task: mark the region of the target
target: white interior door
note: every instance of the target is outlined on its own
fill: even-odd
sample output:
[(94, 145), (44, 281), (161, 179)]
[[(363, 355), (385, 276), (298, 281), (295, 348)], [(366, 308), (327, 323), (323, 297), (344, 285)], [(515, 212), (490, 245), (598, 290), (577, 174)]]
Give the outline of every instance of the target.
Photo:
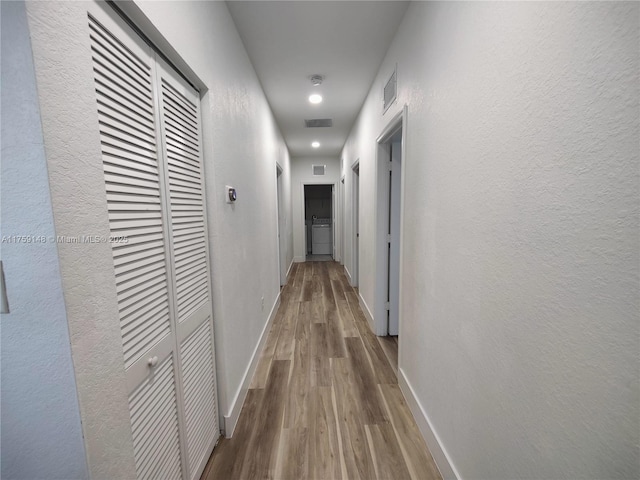
[(216, 394), (211, 305), (210, 276), (202, 169), (199, 99), (197, 92), (156, 56), (153, 51), (106, 5), (92, 4), (88, 13), (109, 221), (112, 236), (123, 240), (112, 243), (116, 287), (137, 474), (138, 478), (198, 478), (219, 436)]
[(219, 436), (214, 361), (210, 276), (202, 162), (201, 128), (198, 93), (161, 59), (157, 59), (156, 70), (164, 162), (166, 211), (169, 215), (169, 258), (171, 266), (175, 312), (177, 359), (180, 368), (181, 396), (184, 411), (183, 434), (186, 445), (186, 460), (190, 479), (200, 475)]
[(402, 145), (401, 141), (394, 140), (389, 144), (391, 161), (389, 203), (389, 236), (390, 242), (389, 246), (388, 279), (389, 288), (388, 297), (389, 304), (388, 331), (388, 335), (398, 335), (399, 331), (399, 273), (400, 251), (401, 179), (401, 157)]

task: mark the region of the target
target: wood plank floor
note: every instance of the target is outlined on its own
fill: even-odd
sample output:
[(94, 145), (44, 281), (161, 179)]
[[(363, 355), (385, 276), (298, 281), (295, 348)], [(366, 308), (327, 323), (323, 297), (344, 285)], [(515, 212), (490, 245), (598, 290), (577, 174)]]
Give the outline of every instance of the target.
[(202, 480), (292, 479), (429, 480), (441, 478), (397, 384), (397, 337), (378, 338), (372, 333), (359, 306), (356, 292), (349, 286), (341, 266), (334, 262), (307, 262), (294, 265), (281, 296), (281, 305), (274, 320), (236, 428), (233, 438), (221, 440), (205, 468)]

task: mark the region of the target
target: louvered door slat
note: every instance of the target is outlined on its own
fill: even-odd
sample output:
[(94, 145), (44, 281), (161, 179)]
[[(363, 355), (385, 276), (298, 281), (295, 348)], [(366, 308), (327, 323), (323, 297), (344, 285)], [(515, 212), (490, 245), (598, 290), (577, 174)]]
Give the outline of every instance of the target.
[(207, 277), (206, 273), (202, 273), (201, 275), (191, 278), (186, 282), (177, 290), (178, 295), (193, 296), (203, 293), (207, 286)]
[(148, 108), (153, 108), (153, 96), (149, 91), (150, 82), (149, 77), (150, 70), (140, 72), (131, 61), (119, 55), (114, 55), (113, 49), (101, 43), (100, 38), (96, 36), (93, 40), (91, 47), (94, 62), (93, 66), (98, 78), (103, 78), (116, 88), (125, 90), (129, 92), (128, 97), (135, 99)]
[[(120, 165), (129, 163), (134, 168), (148, 169), (149, 168), (157, 168), (157, 160), (155, 157), (147, 155), (139, 155), (123, 148), (113, 147), (108, 143), (102, 142), (102, 152), (103, 158), (109, 162), (114, 163), (119, 162)], [(124, 192), (127, 193), (136, 193), (134, 192)]]
[(189, 164), (185, 162), (180, 162), (180, 164), (176, 166), (175, 162), (170, 162), (168, 165), (168, 170), (188, 177), (198, 179), (200, 175), (197, 166)]
[(196, 105), (189, 101), (185, 100), (184, 89), (180, 92), (173, 88), (170, 83), (163, 83), (163, 97), (166, 108), (166, 117), (178, 117), (181, 119), (175, 127), (188, 129), (194, 132), (196, 138), (199, 138), (199, 117)]
[(177, 166), (175, 162), (169, 162), (168, 167), (169, 171), (179, 173), (191, 177), (198, 178), (200, 174), (199, 170), (198, 170), (197, 166), (191, 165), (185, 162), (181, 162)]
[(128, 229), (127, 233), (130, 240), (133, 241), (133, 239), (139, 236), (150, 235), (157, 233), (162, 233), (162, 225), (148, 225), (144, 226), (139, 226), (134, 228), (132, 227)]
[[(119, 203), (126, 202), (130, 201), (130, 195), (124, 194), (117, 192), (107, 193), (107, 200), (110, 204), (115, 205)], [(152, 195), (138, 195), (136, 201), (140, 204), (158, 204), (158, 198)]]
[(170, 174), (173, 182), (171, 188), (172, 193), (177, 193), (182, 192), (194, 195), (194, 199), (198, 198), (202, 189), (202, 185), (199, 179), (190, 175), (185, 175), (175, 171), (176, 170), (170, 170)]
[(195, 132), (190, 128), (186, 128), (179, 125), (172, 125), (167, 127), (167, 136), (176, 139), (189, 145), (197, 152), (198, 150), (198, 143), (197, 132)]
[(186, 228), (179, 230), (174, 230), (174, 239), (176, 239), (176, 248), (180, 248), (188, 242), (194, 242), (199, 239), (200, 243), (204, 243), (203, 237), (204, 235), (204, 228), (202, 227), (196, 228)]
[(155, 148), (151, 148), (146, 145), (130, 142), (123, 138), (118, 138), (117, 136), (111, 135), (106, 131), (101, 134), (102, 143), (107, 147), (115, 148), (117, 153), (121, 155), (125, 154), (128, 158), (128, 154), (133, 155), (132, 159), (140, 159), (140, 161), (157, 159), (157, 153)]
[(147, 121), (146, 117), (128, 109), (120, 102), (116, 99), (109, 97), (103, 91), (97, 98), (97, 102), (100, 109), (100, 118), (110, 118), (115, 119), (123, 124), (146, 133), (153, 134), (154, 132), (153, 127), (155, 126)]
[(113, 251), (118, 257), (118, 258), (157, 248), (164, 248), (164, 240), (162, 234), (148, 234), (150, 235), (139, 236), (131, 238), (127, 237), (128, 241), (127, 243), (117, 244), (113, 247)]
[(168, 162), (170, 163), (175, 162), (179, 163), (183, 161), (188, 162), (197, 167), (198, 165), (198, 156), (193, 152), (189, 150), (185, 149), (179, 144), (175, 142), (167, 141), (166, 144), (167, 150), (169, 157)]
[(194, 105), (189, 102), (182, 101), (184, 98), (183, 92), (178, 92), (172, 88), (170, 84), (165, 84), (165, 94), (164, 96), (167, 107), (167, 115), (171, 115), (183, 118), (186, 128), (191, 128), (196, 132), (199, 128), (198, 115), (193, 113)]
[(184, 169), (174, 168), (170, 168), (171, 176), (176, 180), (180, 180), (188, 185), (193, 184), (201, 185), (200, 179), (195, 172)]
[(174, 248), (174, 252), (176, 256), (192, 255), (203, 247), (204, 242), (198, 239), (193, 241), (177, 244)]
[(101, 97), (97, 99), (99, 104), (101, 104), (99, 120), (107, 124), (111, 124), (115, 122), (123, 128), (127, 129), (133, 134), (152, 139), (155, 134), (152, 124), (148, 124), (139, 116), (135, 117), (122, 110), (121, 106), (114, 103), (102, 95)]
[(167, 96), (167, 116), (174, 124), (167, 126), (167, 134), (173, 137), (191, 144), (196, 151), (199, 149), (199, 139), (198, 126), (190, 115), (186, 115), (180, 110), (180, 106), (172, 103)]
[[(169, 132), (166, 136), (167, 143), (171, 144), (179, 150), (191, 155), (198, 155), (198, 146), (194, 144), (184, 132), (178, 132), (174, 134), (173, 132)], [(169, 121), (178, 121), (172, 119), (168, 118)]]
[(90, 36), (93, 41), (105, 45), (109, 45), (108, 49), (114, 54), (126, 59), (134, 72), (137, 71), (140, 76), (144, 77), (148, 74), (150, 69), (147, 63), (138, 55), (116, 38), (104, 27), (93, 16), (89, 25), (91, 31)]
[(147, 101), (144, 97), (139, 97), (136, 91), (127, 90), (125, 85), (122, 84), (120, 78), (98, 56), (94, 55), (94, 77), (96, 85), (100, 88), (100, 92), (101, 96), (108, 98), (119, 103), (125, 107), (125, 111), (131, 112), (145, 118), (146, 114), (153, 114), (153, 105)]
[(116, 279), (122, 274), (129, 273), (135, 270), (138, 270), (158, 261), (165, 261), (165, 252), (160, 249), (153, 250), (139, 253), (133, 255), (114, 257), (114, 264), (117, 268)]
[[(164, 317), (169, 315), (168, 309), (162, 302), (162, 297), (167, 293), (160, 291), (149, 295), (144, 306), (134, 312), (138, 320), (135, 323), (124, 320), (122, 326), (123, 331), (128, 332), (132, 332), (132, 337), (141, 332), (160, 328), (154, 320), (159, 317)], [(148, 347), (143, 342), (139, 342), (139, 344), (132, 348), (132, 353), (139, 349), (143, 350)]]
[[(158, 171), (153, 172), (154, 165), (149, 161), (153, 158), (150, 154), (139, 155), (123, 145), (103, 144), (107, 151), (104, 156), (104, 165), (107, 175), (106, 179), (108, 186), (108, 191), (120, 191), (120, 186), (127, 185), (138, 188), (148, 188), (153, 191), (146, 193), (158, 197)], [(138, 177), (138, 171), (140, 175), (139, 184), (137, 184), (133, 181)], [(112, 154), (112, 148), (117, 149), (118, 156)], [(141, 176), (145, 175), (146, 179)]]
[(119, 79), (125, 84), (135, 90), (137, 96), (144, 98), (149, 105), (153, 105), (153, 97), (148, 93), (149, 77), (149, 69), (136, 69), (136, 62), (132, 62), (132, 57), (126, 58), (119, 54), (114, 55), (113, 43), (104, 41), (104, 37), (97, 35), (92, 36), (92, 50), (99, 60), (96, 62), (105, 66), (112, 70), (116, 70)]
[(118, 265), (118, 266), (135, 261), (139, 263), (139, 267), (142, 268), (145, 266), (145, 261), (153, 259), (149, 258), (164, 253), (164, 243), (162, 239), (142, 243), (127, 245), (124, 247), (118, 245), (112, 248), (116, 254), (114, 264)]
[(125, 291), (120, 294), (122, 307), (123, 316), (124, 316), (131, 312), (139, 312), (145, 308), (149, 300), (157, 294), (167, 295), (167, 290), (165, 285), (164, 285), (162, 276), (157, 276), (150, 280), (146, 281), (144, 285), (141, 285), (132, 291), (131, 290)]
[(196, 193), (184, 191), (184, 192), (177, 189), (171, 190), (172, 198), (175, 202), (174, 205), (186, 204), (199, 205), (203, 205), (201, 197)]
[(155, 137), (151, 135), (133, 128), (126, 124), (124, 124), (117, 120), (104, 115), (98, 120), (105, 135), (121, 139), (122, 141), (140, 146), (146, 146), (151, 152), (155, 151)]
[(159, 261), (161, 262), (149, 263), (142, 268), (129, 272), (116, 278), (116, 289), (118, 293), (133, 289), (139, 286), (143, 288), (147, 281), (151, 280), (153, 277), (161, 275), (166, 275), (166, 269), (163, 261)]
[[(130, 202), (122, 201), (109, 203), (108, 209), (110, 213), (135, 213), (139, 212), (152, 213), (159, 212), (161, 216), (162, 209), (161, 206), (156, 203), (158, 202), (147, 202), (141, 201), (136, 197), (135, 201), (128, 201)], [(123, 248), (126, 245), (122, 245)]]
[(204, 266), (206, 266), (206, 257), (204, 253), (199, 253), (199, 254), (191, 256), (188, 258), (183, 260), (184, 263), (180, 266), (176, 268), (177, 287), (180, 288), (181, 283), (185, 282), (191, 277), (196, 275), (202, 271)]

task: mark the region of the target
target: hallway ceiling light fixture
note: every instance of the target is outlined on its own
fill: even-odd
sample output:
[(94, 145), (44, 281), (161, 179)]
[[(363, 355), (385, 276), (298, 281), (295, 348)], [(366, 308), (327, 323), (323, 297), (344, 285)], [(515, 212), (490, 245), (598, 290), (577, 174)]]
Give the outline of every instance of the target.
[(314, 148), (318, 148), (320, 147), (320, 143), (317, 141), (313, 141), (311, 144), (312, 147)]
[(321, 103), (323, 99), (321, 95), (317, 94), (313, 94), (309, 96), (309, 102), (313, 104), (317, 104)]

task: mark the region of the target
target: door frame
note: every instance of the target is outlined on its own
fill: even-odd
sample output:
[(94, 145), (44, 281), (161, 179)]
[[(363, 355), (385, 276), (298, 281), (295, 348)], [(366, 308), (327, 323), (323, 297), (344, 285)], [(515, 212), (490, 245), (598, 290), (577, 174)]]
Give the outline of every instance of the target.
[(359, 213), (360, 207), (360, 159), (358, 158), (351, 166), (351, 176), (352, 180), (351, 185), (351, 220), (352, 226), (351, 230), (352, 258), (350, 275), (351, 287), (359, 287), (359, 229), (360, 217)]
[(337, 240), (338, 230), (338, 216), (339, 212), (337, 207), (338, 203), (338, 189), (337, 184), (333, 184), (331, 193), (332, 195), (331, 211), (332, 231), (332, 256), (335, 262), (339, 259), (338, 244)]
[(345, 205), (346, 201), (345, 196), (345, 176), (344, 173), (341, 177), (339, 185), (340, 199), (340, 204), (339, 208), (340, 220), (339, 219), (340, 227), (340, 234), (339, 238), (340, 252), (340, 257), (339, 261), (341, 265), (344, 265), (345, 255)]
[[(403, 285), (403, 266), (404, 262), (403, 249), (404, 214), (404, 198), (406, 163), (406, 139), (408, 108), (406, 104), (384, 127), (376, 140), (376, 190), (377, 200), (375, 253), (376, 251), (375, 278), (374, 326), (376, 335), (385, 337), (388, 333), (387, 301), (388, 281), (389, 277), (387, 232), (389, 217), (389, 173), (388, 160), (389, 156), (388, 143), (398, 131), (402, 130), (400, 194), (399, 258), (399, 299), (402, 295)], [(399, 330), (401, 330), (402, 320), (402, 301), (398, 301), (398, 308)]]
[[(331, 200), (332, 202), (332, 228), (335, 220), (336, 211), (333, 198), (333, 193), (336, 189), (336, 182), (325, 181), (319, 180), (313, 181), (305, 180), (301, 182), (301, 200), (302, 198), (301, 207), (301, 222), (304, 234), (303, 236), (304, 240), (304, 257), (306, 262), (307, 252), (307, 231), (305, 221), (306, 206), (305, 187), (307, 185), (324, 185), (331, 186), (332, 190)], [(332, 250), (334, 247), (332, 244)], [(334, 232), (331, 233), (334, 235)]]
[(283, 169), (276, 161), (276, 198), (277, 232), (278, 254), (278, 261), (280, 286), (286, 285), (287, 277), (286, 252), (284, 243), (284, 239), (282, 234), (284, 230), (282, 223), (283, 212), (282, 197), (282, 181)]

